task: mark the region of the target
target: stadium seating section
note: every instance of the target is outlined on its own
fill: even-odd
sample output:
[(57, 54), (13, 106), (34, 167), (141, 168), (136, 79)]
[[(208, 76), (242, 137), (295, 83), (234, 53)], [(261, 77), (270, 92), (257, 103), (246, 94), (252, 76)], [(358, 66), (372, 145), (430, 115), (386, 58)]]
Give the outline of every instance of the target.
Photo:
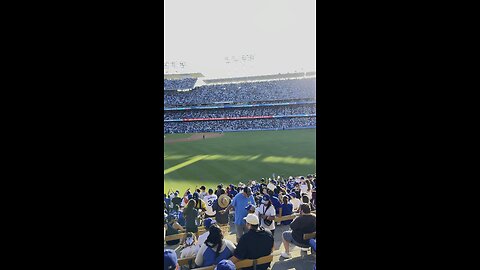
[(195, 87), (197, 78), (164, 79), (164, 90), (190, 90), (188, 91), (164, 91), (164, 133), (226, 132), (233, 131), (260, 130), (279, 130), (303, 128), (314, 128), (316, 124), (316, 77), (307, 77), (297, 78), (298, 74), (286, 74), (282, 76), (278, 75), (269, 75), (274, 76), (276, 80), (260, 81), (251, 81), (255, 79), (265, 79), (269, 76), (261, 76), (245, 78), (235, 78), (243, 82), (235, 83), (218, 80), (210, 80), (210, 84), (205, 84)]

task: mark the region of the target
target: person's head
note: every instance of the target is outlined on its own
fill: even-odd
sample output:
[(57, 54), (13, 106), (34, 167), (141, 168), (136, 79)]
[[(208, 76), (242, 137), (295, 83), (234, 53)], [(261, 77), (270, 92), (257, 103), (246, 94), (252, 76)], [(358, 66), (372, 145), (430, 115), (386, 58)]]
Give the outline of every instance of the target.
[(219, 194), (222, 195), (226, 193), (225, 189), (223, 187), (221, 190), (220, 188)]
[(196, 244), (196, 237), (193, 233), (189, 232), (186, 235), (185, 239), (185, 243), (187, 247), (190, 246), (192, 246)]
[(174, 215), (168, 215), (167, 217), (167, 221), (170, 225), (171, 224), (175, 223), (176, 219), (176, 216)]
[(203, 193), (204, 191), (205, 193), (206, 187), (202, 185), (200, 188), (200, 189)]
[(303, 195), (302, 196), (302, 202), (307, 204), (311, 202), (310, 201), (307, 195), (305, 194)]
[(217, 224), (214, 224), (210, 226), (209, 230), (209, 234), (206, 240), (205, 239), (205, 244), (209, 247), (213, 248), (217, 246), (216, 252), (216, 256), (217, 258), (220, 253), (220, 249), (221, 249), (224, 236), (220, 228)]
[(247, 198), (249, 198), (252, 194), (252, 192), (250, 188), (249, 187), (245, 187), (243, 191), (243, 195)]
[(212, 225), (216, 223), (216, 221), (211, 218), (208, 218), (204, 220), (204, 226), (207, 231), (208, 231), (211, 226)]
[(290, 200), (289, 198), (290, 196), (289, 195), (285, 195), (284, 197), (283, 195), (282, 201), (283, 199), (283, 204), (288, 204)]
[(261, 202), (267, 207), (269, 207), (271, 204), (271, 199), (269, 195), (264, 195)]
[(179, 267), (176, 252), (170, 249), (166, 249), (165, 251), (164, 249), (164, 270), (174, 270), (179, 269)]
[(253, 213), (251, 214), (255, 213), (255, 206), (249, 203), (245, 208), (246, 209), (248, 213)]
[(220, 261), (216, 266), (214, 270), (236, 270), (236, 268), (235, 264), (231, 261), (227, 259), (223, 259), (225, 260)]
[(191, 197), (195, 200), (198, 200), (199, 198), (199, 194), (200, 193), (196, 192), (194, 194), (193, 192), (193, 197)]
[(272, 190), (268, 190), (268, 195), (271, 197), (273, 197), (274, 193)]
[(300, 210), (300, 214), (309, 214), (311, 213), (311, 209), (309, 204), (303, 203), (300, 205), (299, 212)]
[(259, 220), (257, 215), (253, 214), (248, 214), (244, 219), (246, 222), (246, 228), (249, 230), (258, 230), (259, 224)]
[(193, 210), (195, 206), (196, 202), (195, 200), (191, 199), (190, 199), (187, 204), (184, 210), (184, 213), (188, 213), (188, 212)]
[(296, 193), (294, 192), (292, 192), (288, 195), (290, 195), (292, 199), (295, 198), (296, 198)]
[(211, 195), (213, 194), (213, 189), (210, 188), (208, 191), (208, 194)]

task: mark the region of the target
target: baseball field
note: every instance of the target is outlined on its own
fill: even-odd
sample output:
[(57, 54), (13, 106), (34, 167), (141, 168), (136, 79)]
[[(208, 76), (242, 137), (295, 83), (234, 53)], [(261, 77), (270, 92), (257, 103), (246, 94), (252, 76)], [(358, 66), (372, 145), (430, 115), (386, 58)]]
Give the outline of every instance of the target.
[(215, 188), (219, 183), (228, 184), (232, 183), (237, 184), (241, 181), (245, 183), (250, 179), (256, 179), (272, 177), (272, 174), (285, 176), (296, 175), (304, 175), (316, 172), (316, 129), (303, 129), (301, 130), (271, 131), (260, 131), (221, 133), (177, 134), (169, 134), (164, 137), (164, 192), (166, 193), (169, 189), (178, 190), (182, 193), (188, 188), (193, 189), (198, 186), (204, 185), (208, 188)]

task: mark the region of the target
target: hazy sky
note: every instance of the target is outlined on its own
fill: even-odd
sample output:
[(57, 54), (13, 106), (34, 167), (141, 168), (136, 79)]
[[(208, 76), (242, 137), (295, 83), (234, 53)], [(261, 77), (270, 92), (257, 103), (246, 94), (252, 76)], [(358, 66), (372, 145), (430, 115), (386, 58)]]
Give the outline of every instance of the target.
[[(187, 61), (188, 68), (185, 72), (202, 72), (208, 76), (229, 76), (246, 74), (269, 73), (299, 70), (310, 71), (315, 69), (316, 46), (315, 7), (315, 0), (164, 0), (164, 61)], [(225, 64), (225, 56), (235, 56), (239, 58), (245, 54), (252, 54), (256, 56), (254, 62), (243, 64)]]

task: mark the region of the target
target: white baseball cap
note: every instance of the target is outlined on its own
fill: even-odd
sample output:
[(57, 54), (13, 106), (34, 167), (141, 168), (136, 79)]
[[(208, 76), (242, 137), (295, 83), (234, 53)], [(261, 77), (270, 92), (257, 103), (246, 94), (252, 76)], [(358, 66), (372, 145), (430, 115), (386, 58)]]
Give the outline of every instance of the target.
[(258, 215), (252, 214), (248, 214), (244, 219), (248, 224), (255, 225), (259, 225), (259, 220), (257, 216)]

